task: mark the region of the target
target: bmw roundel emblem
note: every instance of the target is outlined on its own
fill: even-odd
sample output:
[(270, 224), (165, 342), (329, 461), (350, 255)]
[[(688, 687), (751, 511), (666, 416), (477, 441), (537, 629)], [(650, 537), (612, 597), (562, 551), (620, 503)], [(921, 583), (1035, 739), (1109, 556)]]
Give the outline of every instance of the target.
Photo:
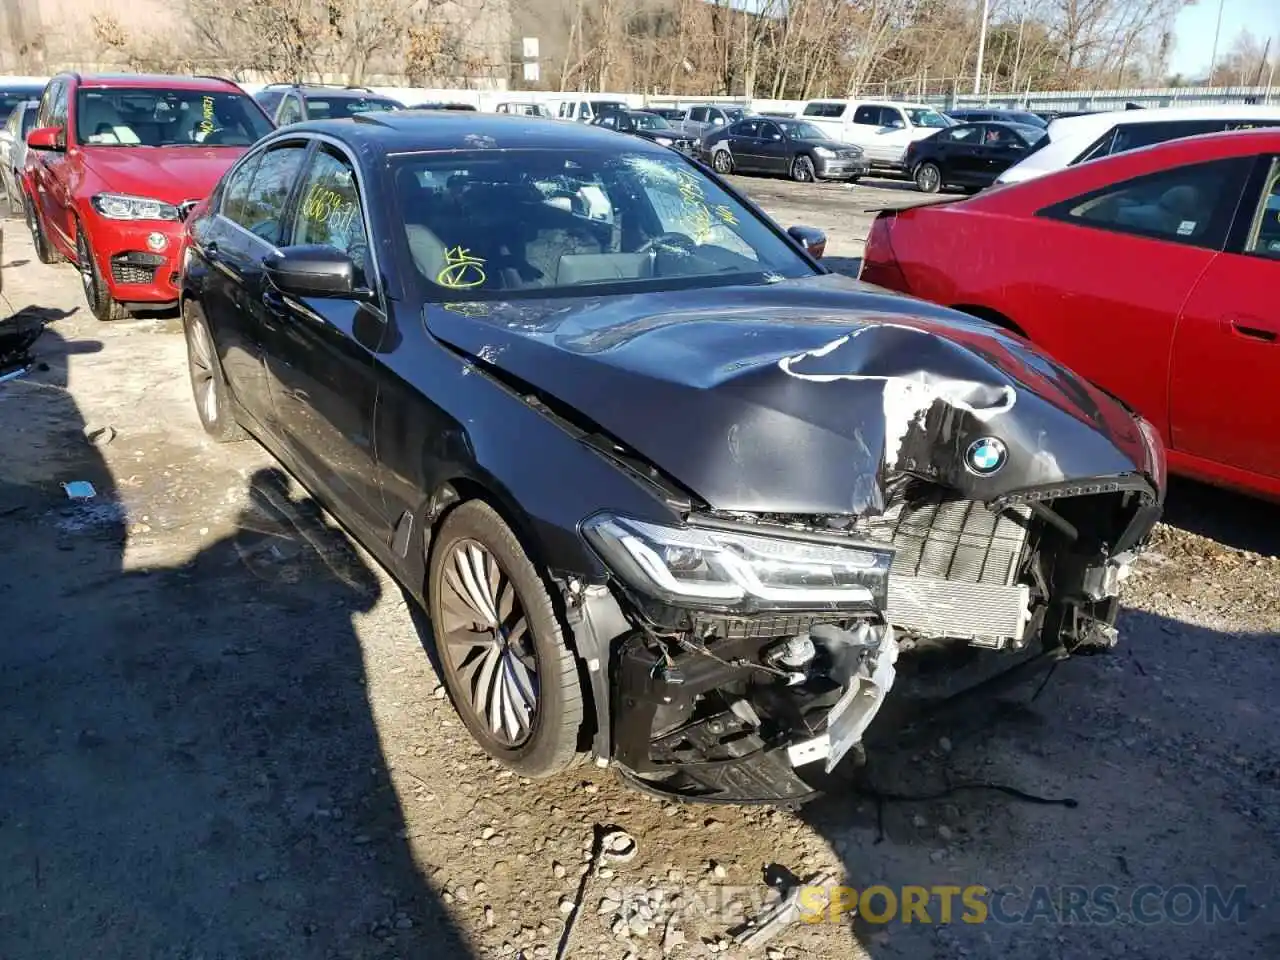
[(968, 447), (965, 457), (965, 465), (968, 470), (980, 476), (989, 476), (999, 471), (1004, 465), (1008, 456), (1007, 446), (1000, 440), (993, 437), (984, 437), (976, 440)]

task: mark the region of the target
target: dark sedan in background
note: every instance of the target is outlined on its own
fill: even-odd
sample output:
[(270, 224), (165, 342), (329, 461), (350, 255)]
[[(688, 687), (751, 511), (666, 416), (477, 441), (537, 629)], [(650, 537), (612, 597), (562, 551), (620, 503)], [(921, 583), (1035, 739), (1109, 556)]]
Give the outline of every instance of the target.
[(987, 121), (1016, 123), (1026, 125), (1047, 128), (1048, 122), (1036, 113), (1022, 110), (994, 108), (958, 108), (946, 112), (947, 116), (961, 123), (970, 123)]
[(673, 126), (666, 119), (655, 112), (635, 110), (614, 110), (599, 115), (590, 122), (595, 125), (640, 137), (687, 154), (692, 154), (694, 147), (694, 138)]
[(801, 120), (757, 116), (745, 118), (705, 136), (699, 147), (699, 155), (719, 173), (752, 172), (787, 175), (796, 181), (807, 182), (824, 179), (844, 179), (852, 182), (869, 172), (870, 166), (860, 147), (832, 140), (814, 124)]
[(909, 144), (904, 158), (906, 170), (912, 175), (919, 190), (925, 193), (934, 193), (947, 186), (978, 188), (989, 186), (1008, 168), (1021, 160), (1047, 139), (1047, 132), (1043, 127), (1001, 122), (963, 123), (941, 130), (937, 134)]

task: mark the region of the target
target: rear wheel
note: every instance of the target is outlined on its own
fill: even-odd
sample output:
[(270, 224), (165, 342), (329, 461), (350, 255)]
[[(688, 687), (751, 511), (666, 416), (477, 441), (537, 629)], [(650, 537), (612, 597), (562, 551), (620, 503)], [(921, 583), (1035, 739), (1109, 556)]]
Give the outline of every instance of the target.
[(917, 186), (920, 191), (927, 194), (932, 194), (938, 192), (942, 185), (942, 180), (939, 168), (933, 162), (924, 162), (917, 167), (914, 178)]
[(791, 175), (792, 179), (798, 182), (814, 182), (817, 178), (812, 160), (806, 155), (798, 155), (793, 161), (791, 168)]
[(50, 264), (57, 262), (59, 258), (47, 238), (31, 198), (28, 196), (24, 198), (24, 209), (26, 222), (31, 234), (33, 243), (37, 257), (41, 263)]
[(223, 373), (209, 329), (203, 318), (189, 306), (185, 306), (183, 317), (184, 334), (187, 346), (189, 374), (198, 415), (204, 429), (216, 442), (231, 442), (243, 439), (245, 434), (235, 417), (234, 403), (229, 394)]
[(112, 298), (98, 269), (87, 239), (82, 228), (77, 228), (77, 264), (88, 305), (96, 318), (102, 321), (112, 321), (126, 318), (129, 314), (127, 310), (117, 301)]
[(508, 526), (493, 508), (479, 499), (459, 505), (447, 516), (435, 538), (428, 575), (430, 614), (444, 679), (455, 706), (469, 731), (492, 757), (524, 776), (545, 778), (575, 763), (584, 713), (583, 696), (574, 659), (542, 578)]

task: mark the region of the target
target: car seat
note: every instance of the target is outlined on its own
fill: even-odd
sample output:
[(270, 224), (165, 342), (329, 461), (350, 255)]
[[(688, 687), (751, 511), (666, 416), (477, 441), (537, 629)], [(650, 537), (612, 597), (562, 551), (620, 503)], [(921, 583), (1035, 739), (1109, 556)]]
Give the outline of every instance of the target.
[(107, 100), (96, 97), (89, 97), (84, 100), (78, 119), (78, 127), (88, 144), (136, 144), (141, 142), (134, 130), (128, 126), (113, 105)]

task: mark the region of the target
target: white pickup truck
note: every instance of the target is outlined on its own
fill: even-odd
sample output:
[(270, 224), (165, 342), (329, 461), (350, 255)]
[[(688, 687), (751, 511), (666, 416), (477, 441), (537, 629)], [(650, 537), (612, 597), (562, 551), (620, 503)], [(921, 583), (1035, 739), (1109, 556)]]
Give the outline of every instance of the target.
[(954, 125), (953, 121), (928, 105), (887, 101), (822, 99), (807, 101), (799, 116), (824, 130), (832, 139), (859, 146), (873, 167), (902, 170), (907, 144), (934, 134), (940, 129)]

